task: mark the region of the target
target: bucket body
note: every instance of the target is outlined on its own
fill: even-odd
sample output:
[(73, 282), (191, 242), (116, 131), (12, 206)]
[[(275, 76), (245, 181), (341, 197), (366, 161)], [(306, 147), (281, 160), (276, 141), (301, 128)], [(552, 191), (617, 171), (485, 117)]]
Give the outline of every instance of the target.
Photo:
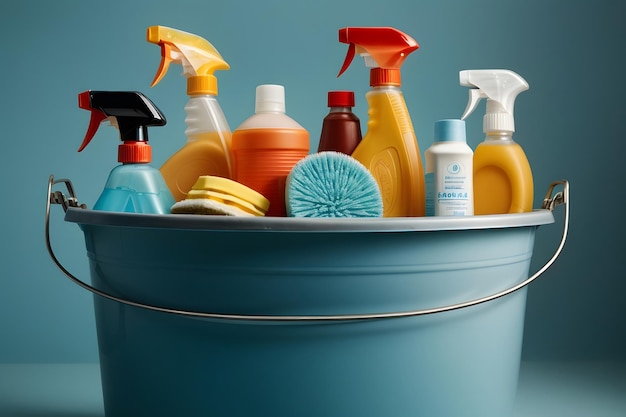
[[(247, 416), (299, 417), (462, 416), (501, 417), (511, 414), (517, 385), (526, 297), (526, 287), (500, 298), (478, 305), (442, 313), (399, 318), (381, 318), (362, 320), (294, 321), (236, 320), (187, 317), (126, 305), (96, 295), (94, 299), (106, 417), (137, 416)], [(527, 279), (536, 227), (554, 221), (550, 212), (483, 217), (473, 223), (460, 219), (423, 219), (412, 221), (369, 221), (330, 223), (304, 220), (293, 227), (281, 227), (292, 219), (227, 220), (207, 219), (203, 224), (176, 216), (94, 213), (87, 210), (69, 210), (65, 220), (79, 223), (84, 233), (94, 287), (128, 300), (170, 308), (226, 314), (296, 316), (387, 313), (439, 307), (474, 300), (509, 288)], [(162, 217), (169, 217), (167, 224), (159, 224)]]

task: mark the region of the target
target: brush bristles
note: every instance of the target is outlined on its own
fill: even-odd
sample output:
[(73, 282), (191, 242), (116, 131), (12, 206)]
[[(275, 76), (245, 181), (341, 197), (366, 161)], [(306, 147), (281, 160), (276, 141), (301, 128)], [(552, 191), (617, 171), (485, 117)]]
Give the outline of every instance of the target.
[(378, 185), (369, 171), (359, 162), (350, 156), (338, 152), (328, 151), (310, 155), (298, 162), (289, 174), (286, 185), (286, 197), (287, 215), (294, 217), (332, 217), (336, 218), (357, 217), (381, 217), (383, 212), (382, 199)]

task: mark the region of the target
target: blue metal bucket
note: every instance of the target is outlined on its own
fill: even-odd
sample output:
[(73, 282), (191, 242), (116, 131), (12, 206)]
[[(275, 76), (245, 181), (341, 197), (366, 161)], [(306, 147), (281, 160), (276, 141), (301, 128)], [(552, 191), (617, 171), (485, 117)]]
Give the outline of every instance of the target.
[(518, 379), (529, 268), (537, 226), (554, 222), (550, 209), (520, 214), (458, 218), (365, 219), (340, 220), (141, 215), (68, 208), (65, 221), (77, 223), (84, 233), (91, 275), (94, 298), (105, 408), (107, 417), (138, 416), (247, 416), (297, 417), (464, 416), (501, 417), (511, 415)]

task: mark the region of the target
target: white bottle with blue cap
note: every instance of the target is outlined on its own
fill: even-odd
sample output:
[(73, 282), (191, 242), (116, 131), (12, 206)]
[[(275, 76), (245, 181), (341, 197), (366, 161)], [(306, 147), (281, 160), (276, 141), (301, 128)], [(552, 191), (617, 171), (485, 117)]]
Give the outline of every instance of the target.
[(425, 152), (426, 216), (469, 216), (473, 215), (474, 200), (473, 195), (473, 152), (466, 142), (466, 134), (465, 121), (458, 119), (444, 119), (436, 122), (434, 132), (434, 142)]

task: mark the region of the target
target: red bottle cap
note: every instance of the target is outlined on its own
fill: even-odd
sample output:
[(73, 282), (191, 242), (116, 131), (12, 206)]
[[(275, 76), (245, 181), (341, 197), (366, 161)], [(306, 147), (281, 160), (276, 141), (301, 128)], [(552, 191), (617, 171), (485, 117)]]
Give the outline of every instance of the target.
[(126, 141), (118, 147), (118, 162), (125, 163), (150, 163), (152, 159), (152, 151), (151, 146), (146, 142)]
[(329, 91), (328, 94), (328, 107), (354, 107), (355, 103), (355, 96), (353, 91)]

